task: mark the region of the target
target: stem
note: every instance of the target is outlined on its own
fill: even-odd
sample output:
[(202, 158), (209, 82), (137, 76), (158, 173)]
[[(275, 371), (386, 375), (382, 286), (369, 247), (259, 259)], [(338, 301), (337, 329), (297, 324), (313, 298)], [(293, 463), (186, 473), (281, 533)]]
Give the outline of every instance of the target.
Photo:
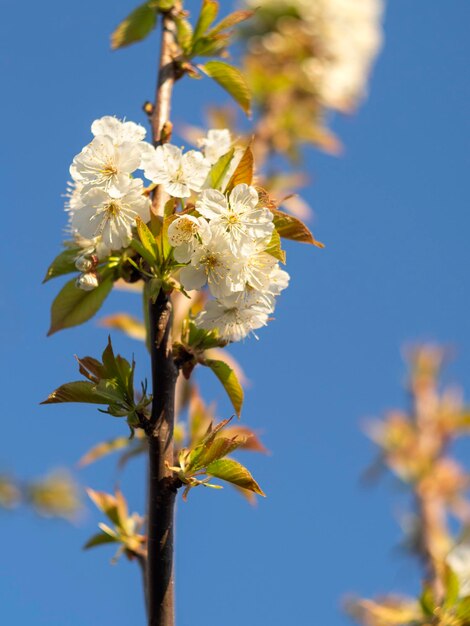
[[(168, 140), (171, 135), (171, 124), (170, 119), (171, 101), (174, 85), (177, 78), (176, 73), (175, 59), (178, 52), (176, 25), (173, 15), (178, 8), (176, 5), (171, 11), (162, 15), (162, 28), (159, 67), (154, 107), (151, 119), (152, 129), (152, 136), (154, 145), (159, 145)], [(159, 185), (153, 194), (152, 205), (152, 212), (157, 216), (163, 216), (165, 201), (165, 195)]]
[[(162, 288), (155, 302), (149, 302), (150, 351), (151, 355), (153, 400), (150, 426), (147, 430), (149, 449), (148, 505), (148, 546), (147, 569), (148, 626), (174, 626), (174, 578), (173, 567), (174, 513), (175, 499), (179, 482), (168, 467), (174, 465), (174, 454), (173, 437), (175, 413), (175, 388), (178, 372), (172, 353), (171, 335), (172, 325), (172, 305), (170, 297)], [(174, 10), (163, 14), (160, 58), (155, 103), (152, 115), (152, 131), (154, 144), (158, 145), (168, 140), (171, 131), (170, 118), (171, 97), (176, 76), (175, 58), (177, 50), (175, 33)], [(152, 198), (153, 219), (161, 219), (164, 213), (165, 195), (158, 186)]]
[(149, 311), (151, 339), (152, 381), (154, 396), (151, 419), (152, 430), (149, 434), (149, 484), (147, 580), (149, 604), (149, 626), (174, 626), (174, 594), (173, 555), (174, 519), (174, 507), (178, 484), (169, 468), (174, 462), (173, 444), (175, 388), (178, 371), (173, 358), (171, 347), (172, 304), (169, 297), (162, 289), (155, 303), (150, 302)]

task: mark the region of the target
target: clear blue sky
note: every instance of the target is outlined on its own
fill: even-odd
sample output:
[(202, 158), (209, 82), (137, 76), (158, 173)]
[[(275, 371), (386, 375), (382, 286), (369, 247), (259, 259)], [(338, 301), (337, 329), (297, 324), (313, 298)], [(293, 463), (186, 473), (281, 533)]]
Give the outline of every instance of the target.
[[(333, 121), (348, 150), (340, 160), (309, 151), (308, 168), (314, 182), (306, 195), (316, 211), (315, 234), (328, 245), (325, 251), (289, 245), (288, 262), (293, 284), (280, 300), (274, 323), (255, 340), (235, 348), (252, 381), (242, 419), (262, 431), (273, 456), (245, 458), (269, 496), (253, 510), (230, 491), (194, 490), (187, 504), (179, 503), (177, 539), (178, 626), (203, 626), (346, 624), (338, 604), (348, 591), (365, 595), (416, 588), (416, 570), (392, 549), (400, 537), (390, 480), (368, 491), (358, 483), (361, 472), (373, 457), (373, 448), (360, 431), (360, 419), (404, 402), (400, 348), (405, 342), (430, 339), (455, 345), (458, 357), (448, 376), (470, 389), (469, 271), (470, 191), (469, 123), (470, 77), (468, 72), (470, 3), (465, 0), (393, 0), (388, 8), (385, 47), (375, 71), (369, 100), (356, 117)], [(72, 156), (89, 140), (89, 124), (96, 118), (109, 113), (144, 122), (140, 104), (153, 96), (156, 39), (122, 52), (110, 53), (107, 38), (114, 25), (134, 6), (130, 0), (28, 3), (2, 0), (1, 40), (3, 217), (1, 318), (3, 434), (0, 446), (0, 466), (29, 478), (54, 467), (72, 465), (93, 442), (126, 432), (123, 423), (84, 406), (38, 407), (38, 403), (54, 386), (77, 377), (73, 354), (94, 354), (105, 344), (106, 332), (92, 324), (46, 338), (50, 302), (60, 283), (40, 285), (45, 269), (58, 250), (65, 221), (61, 198)], [(57, 626), (125, 626), (144, 623), (138, 569), (125, 561), (110, 567), (111, 550), (80, 551), (99, 518), (91, 509), (79, 526), (41, 520), (28, 513), (1, 514), (0, 610), (3, 623)], [(204, 102), (221, 92), (207, 84), (188, 81), (176, 90), (175, 121), (197, 122)], [(82, 483), (110, 490), (116, 477), (113, 461), (105, 461), (80, 473)], [(143, 465), (136, 462), (125, 477), (123, 487), (135, 509), (142, 509)], [(104, 311), (139, 310), (137, 298), (113, 293)], [(116, 333), (115, 344), (122, 353), (135, 352), (143, 376), (145, 353), (141, 347)], [(206, 396), (218, 399), (223, 417), (230, 411), (219, 386), (208, 377), (203, 379)]]

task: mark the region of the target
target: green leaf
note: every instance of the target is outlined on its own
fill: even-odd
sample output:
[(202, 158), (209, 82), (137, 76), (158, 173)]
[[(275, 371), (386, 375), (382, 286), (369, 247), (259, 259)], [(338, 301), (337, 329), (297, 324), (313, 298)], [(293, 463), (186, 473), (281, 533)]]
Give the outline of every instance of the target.
[(155, 238), (150, 230), (140, 217), (136, 218), (137, 231), (142, 245), (148, 254), (145, 258), (149, 262), (153, 264), (157, 261), (157, 249), (156, 242)]
[(293, 216), (276, 209), (270, 209), (274, 216), (274, 224), (276, 229), (281, 237), (299, 242), (311, 244), (321, 248), (326, 247), (320, 242), (316, 241), (308, 227), (300, 220)]
[(215, 0), (203, 0), (201, 10), (194, 31), (193, 42), (196, 42), (199, 38), (203, 36), (217, 17), (219, 10), (219, 3)]
[(73, 272), (78, 271), (75, 265), (75, 261), (82, 251), (82, 248), (66, 248), (53, 260), (47, 271), (43, 281), (44, 283), (53, 278)]
[(243, 389), (239, 382), (237, 377), (233, 369), (228, 364), (223, 361), (210, 359), (206, 359), (201, 363), (210, 368), (215, 374), (222, 384), (230, 399), (238, 417), (240, 416), (244, 395)]
[(423, 612), (425, 616), (430, 617), (434, 616), (435, 603), (433, 590), (429, 585), (425, 585), (425, 586), (421, 595), (419, 598), (420, 605)]
[(251, 110), (251, 94), (247, 83), (243, 75), (238, 68), (221, 61), (214, 60), (198, 66), (203, 72), (214, 80), (232, 96), (246, 114), (250, 116)]
[(103, 532), (102, 533), (98, 533), (91, 537), (83, 547), (84, 550), (106, 544), (119, 542), (118, 536), (113, 536), (107, 533)]
[(147, 2), (138, 7), (123, 20), (111, 35), (111, 47), (113, 50), (124, 47), (142, 40), (146, 38), (156, 25), (157, 17), (157, 10)]
[(247, 146), (242, 156), (238, 165), (230, 179), (225, 190), (225, 193), (230, 193), (237, 184), (244, 184), (251, 185), (253, 181), (254, 165), (254, 158), (251, 146)]
[(242, 436), (237, 436), (229, 438), (221, 436), (215, 436), (210, 441), (196, 447), (189, 457), (189, 461), (187, 467), (187, 472), (192, 473), (208, 466), (213, 462), (226, 456), (236, 449), (242, 446), (245, 442), (246, 438)]
[(456, 616), (462, 620), (467, 624), (470, 620), (470, 596), (465, 596), (458, 604), (456, 610)]
[(236, 461), (231, 459), (219, 459), (207, 466), (206, 471), (207, 474), (226, 481), (242, 488), (247, 489), (264, 497), (265, 495), (249, 471), (242, 465)]
[(284, 265), (286, 262), (286, 254), (284, 250), (282, 250), (281, 243), (280, 235), (276, 229), (274, 229), (272, 237), (265, 251), (266, 252), (283, 263)]
[(178, 43), (185, 54), (189, 55), (191, 48), (193, 37), (193, 30), (191, 25), (189, 21), (182, 17), (177, 16), (175, 20), (177, 31), (177, 37)]
[(130, 243), (130, 247), (132, 247), (149, 265), (153, 265), (155, 261), (152, 254), (148, 251), (140, 241), (133, 238)]
[(217, 162), (213, 165), (210, 172), (210, 176), (211, 186), (214, 189), (220, 189), (226, 175), (228, 171), (232, 160), (234, 155), (234, 147), (229, 152), (219, 158)]
[(76, 287), (75, 278), (66, 283), (53, 302), (51, 310), (51, 324), (48, 332), (48, 336), (60, 330), (81, 324), (93, 317), (100, 308), (113, 287), (113, 280), (110, 276), (105, 279), (93, 291), (85, 291)]
[(211, 36), (207, 35), (197, 40), (194, 44), (191, 51), (191, 57), (202, 56), (212, 57), (215, 56), (219, 56), (222, 51), (227, 48), (230, 42), (230, 36), (227, 34), (218, 34)]
[(99, 404), (109, 404), (109, 397), (105, 394), (98, 391), (94, 383), (86, 381), (76, 381), (64, 384), (51, 393), (45, 401), (41, 402), (41, 404), (50, 404), (72, 402)]
[(127, 505), (122, 494), (118, 491), (115, 496), (102, 492), (95, 491), (89, 488), (87, 490), (87, 494), (94, 503), (116, 526), (120, 527), (124, 525), (127, 520), (128, 514)]
[(459, 595), (460, 586), (459, 579), (456, 573), (447, 565), (444, 572), (444, 577), (445, 597), (444, 608), (452, 608), (456, 603), (458, 599)]
[(229, 29), (246, 20), (253, 16), (254, 11), (248, 10), (239, 10), (234, 12), (233, 12), (220, 21), (215, 27), (211, 29), (208, 35), (211, 36), (225, 30)]

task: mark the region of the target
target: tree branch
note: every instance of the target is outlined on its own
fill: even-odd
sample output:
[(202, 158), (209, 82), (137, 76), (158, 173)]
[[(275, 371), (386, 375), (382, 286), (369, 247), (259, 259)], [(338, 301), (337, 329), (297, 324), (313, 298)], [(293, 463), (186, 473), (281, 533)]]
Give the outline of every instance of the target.
[[(174, 584), (173, 561), (174, 511), (175, 499), (179, 482), (168, 467), (174, 465), (173, 437), (175, 413), (175, 388), (178, 372), (172, 353), (171, 335), (173, 312), (170, 296), (162, 288), (154, 304), (149, 301), (149, 315), (153, 397), (152, 410), (148, 432), (149, 455), (148, 504), (148, 547), (147, 570), (148, 626), (174, 626)], [(175, 60), (177, 53), (176, 28), (174, 18), (176, 8), (162, 16), (162, 26), (161, 47), (155, 103), (152, 114), (152, 130), (154, 146), (168, 141), (171, 132), (170, 115), (172, 91), (177, 76)], [(160, 187), (156, 188), (152, 201), (152, 213), (162, 219), (166, 198)]]

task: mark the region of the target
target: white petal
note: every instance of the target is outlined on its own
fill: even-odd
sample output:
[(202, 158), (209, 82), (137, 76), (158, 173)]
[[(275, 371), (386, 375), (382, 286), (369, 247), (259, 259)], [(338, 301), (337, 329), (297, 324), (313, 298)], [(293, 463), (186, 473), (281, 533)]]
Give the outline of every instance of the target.
[(204, 269), (200, 269), (189, 266), (181, 269), (180, 276), (180, 280), (184, 288), (189, 291), (195, 289), (201, 289), (206, 283), (206, 274)]

